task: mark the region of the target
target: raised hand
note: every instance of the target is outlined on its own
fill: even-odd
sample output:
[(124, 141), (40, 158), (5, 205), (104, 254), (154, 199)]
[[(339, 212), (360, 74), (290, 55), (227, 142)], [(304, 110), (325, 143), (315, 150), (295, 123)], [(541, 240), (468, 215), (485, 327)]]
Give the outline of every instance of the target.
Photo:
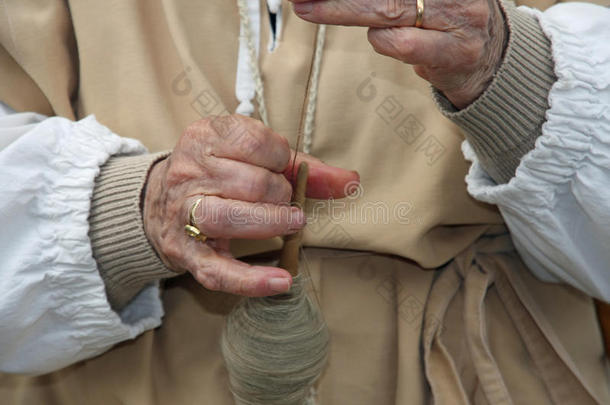
[(501, 62), (507, 36), (503, 15), (496, 0), (425, 0), (420, 28), (416, 28), (417, 10), (417, 0), (291, 0), (294, 4), (294, 11), (303, 19), (317, 23), (369, 27), (368, 39), (378, 53), (392, 57), (414, 66), (416, 73), (441, 91), (458, 108), (464, 108), (475, 100), (488, 86)]

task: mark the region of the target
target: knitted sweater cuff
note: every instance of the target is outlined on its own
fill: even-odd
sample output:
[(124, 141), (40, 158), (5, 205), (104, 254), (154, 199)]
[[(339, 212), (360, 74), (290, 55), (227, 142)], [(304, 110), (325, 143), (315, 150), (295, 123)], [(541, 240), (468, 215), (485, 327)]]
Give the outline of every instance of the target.
[(95, 183), (91, 204), (89, 222), (90, 227), (89, 234), (92, 245), (93, 255), (97, 263), (100, 274), (104, 282), (108, 300), (113, 309), (120, 310), (141, 290), (148, 284), (157, 280), (178, 275), (165, 266), (150, 244), (144, 232), (141, 199), (148, 173), (155, 163), (167, 157), (169, 153), (161, 153), (135, 156), (113, 156), (103, 165)]
[(499, 184), (506, 183), (513, 177), (522, 157), (533, 148), (536, 140), (541, 134), (546, 112), (548, 108), (548, 94), (556, 80), (550, 40), (545, 36), (536, 18), (517, 9), (512, 2), (502, 2), (501, 6), (509, 32), (509, 38), (503, 61), (491, 84), (477, 100), (463, 110), (458, 110), (439, 92), (435, 90), (435, 98), (443, 114), (459, 126), (464, 131), (466, 139), (475, 151), (482, 168)]

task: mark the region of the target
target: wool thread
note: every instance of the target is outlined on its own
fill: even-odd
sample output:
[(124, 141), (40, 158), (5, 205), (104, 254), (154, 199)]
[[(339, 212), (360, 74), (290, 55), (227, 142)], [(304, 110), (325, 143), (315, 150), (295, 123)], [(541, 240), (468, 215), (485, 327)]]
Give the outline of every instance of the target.
[(319, 310), (306, 291), (306, 280), (301, 273), (293, 279), (293, 286), (287, 294), (261, 298), (246, 298), (232, 311), (226, 322), (221, 346), (229, 374), (231, 390), (237, 405), (298, 405), (315, 404), (313, 387), (326, 365), (329, 340), (328, 328)]

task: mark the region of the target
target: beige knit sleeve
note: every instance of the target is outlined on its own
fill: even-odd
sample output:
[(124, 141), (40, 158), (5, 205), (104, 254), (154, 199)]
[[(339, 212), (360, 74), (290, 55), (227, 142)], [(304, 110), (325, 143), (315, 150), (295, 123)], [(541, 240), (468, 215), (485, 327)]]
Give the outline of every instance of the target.
[(522, 157), (533, 148), (536, 140), (541, 134), (541, 127), (545, 120), (545, 113), (548, 108), (548, 96), (550, 89), (556, 80), (550, 42), (543, 32), (537, 20), (533, 17), (516, 9), (513, 3), (502, 3), (509, 32), (509, 39), (503, 62), (488, 89), (471, 105), (459, 111), (439, 92), (435, 92), (436, 100), (444, 115), (460, 126), (486, 172), (499, 184), (508, 182), (514, 175)]
[(169, 153), (161, 153), (135, 156), (113, 156), (102, 166), (94, 187), (91, 203), (89, 222), (90, 227), (89, 234), (92, 245), (93, 254), (104, 282), (108, 299), (113, 309), (120, 310), (146, 285), (157, 280), (178, 275), (166, 267), (159, 258), (145, 236), (142, 217), (141, 197), (148, 173), (153, 164), (166, 157)]

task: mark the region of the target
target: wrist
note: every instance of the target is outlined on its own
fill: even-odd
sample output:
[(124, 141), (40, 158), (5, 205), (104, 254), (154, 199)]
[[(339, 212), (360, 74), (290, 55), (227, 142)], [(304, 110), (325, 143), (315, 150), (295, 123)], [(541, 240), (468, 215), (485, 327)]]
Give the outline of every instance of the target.
[(465, 108), (459, 110), (437, 89), (435, 93), (435, 99), (442, 113), (463, 129), (466, 138), (476, 153), (480, 164), (491, 177), (499, 184), (506, 183), (513, 177), (522, 157), (533, 148), (537, 137), (541, 135), (548, 105), (548, 93), (557, 79), (554, 73), (551, 42), (544, 33), (535, 16), (530, 13), (517, 9), (510, 2), (502, 3), (502, 10), (505, 15), (509, 32), (508, 43), (501, 65), (492, 82), (482, 95)]
[(94, 187), (89, 218), (89, 234), (92, 246), (92, 252), (104, 283), (108, 299), (112, 307), (118, 310), (122, 308), (147, 284), (173, 275), (159, 258), (144, 232), (142, 208), (143, 190), (151, 169), (159, 159), (165, 159), (165, 153), (131, 156), (112, 156), (101, 168)]
[(486, 46), (483, 52), (485, 56), (482, 60), (482, 62), (474, 72), (468, 76), (463, 84), (450, 90), (441, 90), (445, 97), (458, 109), (462, 109), (471, 104), (482, 95), (492, 82), (502, 63), (506, 49), (508, 45), (509, 34), (508, 27), (504, 13), (494, 0), (490, 20), (491, 33)]
[(167, 167), (167, 159), (163, 159), (155, 163), (149, 171), (142, 197), (142, 214), (144, 230), (146, 236), (149, 242), (161, 260), (169, 267), (167, 262), (160, 253), (158, 232), (162, 227), (163, 216), (162, 213), (163, 190), (164, 192), (163, 181)]

